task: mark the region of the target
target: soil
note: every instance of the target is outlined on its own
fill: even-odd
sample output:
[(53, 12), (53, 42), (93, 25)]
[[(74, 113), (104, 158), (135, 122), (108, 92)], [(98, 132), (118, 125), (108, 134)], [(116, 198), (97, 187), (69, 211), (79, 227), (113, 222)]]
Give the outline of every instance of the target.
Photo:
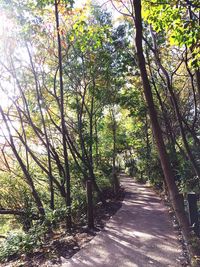
[(25, 255), (26, 254), (21, 255), (20, 258), (10, 259), (10, 261), (1, 265), (1, 266), (12, 267), (34, 267), (39, 266), (43, 267), (56, 266), (61, 265), (63, 261), (72, 257), (76, 253), (87, 243), (99, 232), (103, 229), (107, 221), (119, 210), (122, 205), (122, 202), (124, 198), (124, 191), (121, 187), (116, 197), (110, 189), (106, 189), (103, 193), (106, 199), (106, 205), (102, 205), (101, 203), (97, 203), (94, 211), (95, 221), (95, 229), (88, 229), (82, 222), (75, 225), (72, 234), (66, 233), (64, 229), (57, 231), (53, 232), (47, 239), (44, 245), (33, 252), (33, 253)]
[(110, 190), (103, 192), (107, 197), (107, 206), (102, 206), (99, 202), (95, 209), (95, 229), (89, 230), (82, 224), (76, 225), (76, 227), (71, 235), (64, 233), (64, 230), (53, 234), (52, 238), (39, 250), (30, 255), (22, 255), (19, 260), (10, 263), (4, 266), (14, 266), (33, 267), (37, 266), (48, 267), (52, 266), (71, 267), (152, 267), (184, 267), (189, 266), (189, 259), (186, 246), (182, 238), (176, 219), (168, 201), (166, 197), (161, 197), (147, 185), (138, 183), (123, 173), (121, 176), (121, 183), (124, 190), (120, 189), (118, 196), (116, 198)]

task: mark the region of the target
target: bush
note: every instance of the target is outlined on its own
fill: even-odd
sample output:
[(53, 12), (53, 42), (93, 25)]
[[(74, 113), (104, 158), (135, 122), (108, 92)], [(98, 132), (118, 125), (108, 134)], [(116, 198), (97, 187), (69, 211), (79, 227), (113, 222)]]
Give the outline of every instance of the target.
[(22, 240), (22, 236), (21, 233), (11, 233), (4, 242), (1, 243), (0, 250), (0, 259), (1, 261), (12, 258), (13, 257), (17, 256), (20, 249), (19, 244), (20, 244)]
[(130, 159), (126, 159), (125, 164), (125, 170), (127, 174), (128, 172), (128, 175), (134, 177), (136, 174), (137, 169), (135, 160), (132, 158), (128, 158)]
[(9, 234), (5, 241), (2, 242), (0, 248), (0, 261), (10, 260), (24, 253), (30, 253), (36, 248), (40, 246), (44, 237), (44, 234), (47, 232), (47, 228), (42, 225), (35, 225), (34, 227), (30, 229), (28, 233), (25, 233), (21, 231), (19, 232), (13, 232)]

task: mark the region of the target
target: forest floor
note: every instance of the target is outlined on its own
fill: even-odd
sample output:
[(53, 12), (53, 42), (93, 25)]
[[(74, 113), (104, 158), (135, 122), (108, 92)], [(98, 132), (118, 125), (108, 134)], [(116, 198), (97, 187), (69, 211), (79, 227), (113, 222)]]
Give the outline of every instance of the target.
[(103, 194), (106, 200), (107, 204), (103, 206), (101, 202), (97, 203), (94, 210), (95, 224), (95, 229), (89, 230), (86, 226), (86, 217), (82, 220), (73, 221), (73, 229), (72, 233), (66, 232), (66, 226), (63, 222), (57, 225), (55, 229), (51, 230), (53, 231), (49, 233), (48, 232), (41, 246), (35, 248), (28, 253), (24, 254), (15, 254), (9, 257), (8, 262), (0, 262), (0, 266), (5, 267), (46, 267), (55, 266), (53, 267), (61, 266), (64, 259), (64, 261), (70, 258), (81, 249), (87, 243), (92, 239), (103, 229), (105, 225), (114, 214), (121, 208), (124, 197), (124, 189), (121, 187), (117, 195), (116, 196), (110, 188), (108, 188), (103, 190)]
[(77, 253), (70, 259), (64, 260), (60, 266), (65, 267), (168, 267), (188, 266), (182, 250), (180, 232), (174, 228), (172, 224), (172, 219), (169, 214), (170, 210), (156, 193), (151, 188), (146, 185), (136, 183), (133, 179), (123, 174), (121, 176), (121, 183), (125, 190), (125, 197), (121, 207), (118, 211), (107, 223), (104, 229), (99, 233)]

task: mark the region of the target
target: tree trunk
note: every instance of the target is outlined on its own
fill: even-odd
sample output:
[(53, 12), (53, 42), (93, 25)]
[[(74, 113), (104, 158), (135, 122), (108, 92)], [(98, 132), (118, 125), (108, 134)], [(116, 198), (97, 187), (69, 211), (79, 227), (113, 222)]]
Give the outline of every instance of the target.
[(70, 175), (69, 164), (67, 147), (65, 134), (66, 135), (65, 115), (64, 110), (64, 98), (63, 77), (62, 56), (61, 40), (60, 35), (59, 15), (58, 12), (58, 0), (55, 0), (55, 8), (56, 28), (57, 32), (58, 52), (58, 56), (59, 72), (60, 92), (60, 110), (61, 120), (62, 138), (63, 152), (65, 168), (65, 172), (66, 190), (66, 198), (67, 214), (67, 218), (66, 222), (67, 226), (67, 229), (70, 230), (72, 226), (71, 215), (71, 196), (70, 179)]
[(151, 163), (151, 149), (149, 135), (148, 129), (149, 131), (148, 118), (147, 114), (146, 112), (145, 119), (145, 124), (146, 140), (146, 167), (148, 179), (152, 178), (151, 177), (151, 165), (150, 167)]
[(98, 166), (99, 162), (99, 139), (98, 134), (97, 119), (95, 114), (95, 150), (96, 156), (95, 163), (96, 161), (96, 166)]
[(48, 166), (48, 173), (50, 196), (50, 207), (53, 211), (54, 209), (54, 188), (53, 184), (52, 165), (51, 160), (50, 145), (49, 138), (47, 132), (46, 124), (45, 119), (42, 108), (41, 103), (42, 95), (40, 86), (38, 80), (31, 54), (27, 43), (26, 46), (28, 53), (31, 66), (34, 78), (35, 84), (36, 93), (37, 97), (37, 101), (40, 113), (42, 125), (46, 143), (47, 158)]
[[(167, 88), (170, 94), (170, 98), (173, 109), (174, 108), (177, 120), (179, 124), (181, 134), (184, 146), (189, 159), (194, 170), (197, 176), (200, 178), (200, 170), (193, 155), (188, 142), (186, 136), (185, 130), (183, 126), (183, 120), (180, 111), (177, 99), (173, 90), (172, 84), (170, 80), (170, 77), (167, 71), (161, 63), (159, 56), (155, 51), (155, 56), (156, 62), (164, 75), (166, 80)], [(152, 33), (152, 37), (155, 45), (154, 50), (156, 49), (156, 42), (155, 37)]]
[(119, 183), (117, 175), (116, 166), (116, 138), (117, 124), (113, 108), (111, 111), (112, 126), (113, 142), (112, 165), (112, 176), (114, 193), (117, 194), (117, 193), (119, 189)]
[(175, 182), (174, 175), (171, 168), (170, 163), (164, 142), (160, 126), (158, 121), (157, 114), (154, 103), (150, 84), (147, 73), (145, 60), (143, 52), (142, 39), (142, 28), (141, 5), (141, 0), (133, 0), (133, 3), (135, 12), (135, 16), (134, 20), (135, 24), (136, 32), (135, 42), (138, 60), (138, 63), (140, 71), (143, 87), (146, 100), (148, 106), (151, 123), (158, 150), (165, 179), (169, 192), (171, 201), (178, 219), (181, 228), (186, 239), (189, 239), (190, 234), (188, 221), (184, 211), (182, 207), (182, 204), (180, 200), (179, 195), (178, 189)]
[(11, 134), (10, 128), (8, 123), (8, 119), (6, 118), (2, 108), (0, 105), (0, 112), (3, 120), (5, 124), (7, 130), (9, 134), (9, 144), (17, 160), (24, 175), (26, 179), (26, 181), (29, 186), (39, 212), (43, 220), (44, 219), (45, 213), (45, 211), (42, 202), (38, 193), (36, 189), (35, 190), (35, 186), (31, 176), (26, 167), (15, 146), (13, 138)]

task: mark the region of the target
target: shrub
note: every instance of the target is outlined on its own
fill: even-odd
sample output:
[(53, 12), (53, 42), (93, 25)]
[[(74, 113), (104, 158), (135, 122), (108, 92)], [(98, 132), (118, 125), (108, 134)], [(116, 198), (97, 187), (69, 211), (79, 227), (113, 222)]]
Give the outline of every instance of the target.
[(26, 233), (22, 231), (16, 232), (11, 232), (6, 239), (6, 240), (1, 243), (0, 250), (0, 261), (11, 260), (11, 259), (16, 257), (23, 253), (31, 253), (33, 250), (41, 245), (44, 238), (45, 233), (47, 232), (47, 228), (43, 225), (39, 225), (37, 224)]

